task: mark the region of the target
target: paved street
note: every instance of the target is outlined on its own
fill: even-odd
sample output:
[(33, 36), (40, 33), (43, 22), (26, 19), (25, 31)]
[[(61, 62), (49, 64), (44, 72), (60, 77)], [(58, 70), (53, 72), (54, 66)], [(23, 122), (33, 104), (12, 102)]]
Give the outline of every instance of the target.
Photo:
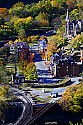
[(47, 84), (49, 83), (52, 84), (50, 83), (58, 82), (58, 79), (54, 78), (52, 78), (52, 75), (48, 72), (47, 65), (45, 65), (45, 60), (42, 60), (40, 55), (38, 51), (38, 44), (35, 44), (32, 48), (32, 49), (35, 53), (35, 59), (34, 59), (37, 71), (38, 75), (38, 81), (39, 83), (43, 83)]
[(14, 125), (23, 125), (23, 123), (31, 119), (32, 117), (33, 109), (32, 105), (31, 98), (28, 97), (30, 96), (26, 96), (24, 92), (25, 91), (20, 90), (16, 88), (10, 88), (10, 92), (11, 90), (13, 94), (17, 96), (17, 97), (23, 101), (23, 110), (21, 116), (16, 120), (18, 121), (15, 121)]
[[(58, 82), (58, 79), (54, 78), (52, 78), (52, 75), (48, 72), (47, 67), (44, 62), (46, 61), (44, 60), (42, 60), (38, 51), (38, 44), (35, 44), (32, 48), (32, 50), (34, 50), (36, 56), (34, 62), (35, 60), (35, 63), (38, 75), (38, 81), (39, 85), (41, 83), (46, 83), (44, 84), (48, 83), (46, 84), (50, 83), (51, 84), (55, 82)], [(36, 87), (36, 89), (32, 89), (31, 94), (39, 97), (44, 99), (45, 98), (49, 97), (49, 95), (50, 97), (52, 92), (56, 92), (61, 94), (65, 91), (66, 87), (62, 87), (60, 88), (45, 88), (45, 91), (43, 94), (42, 89), (44, 89), (44, 88), (37, 89)], [(71, 78), (72, 84), (78, 84), (79, 82), (80, 77), (74, 77), (76, 78)], [(54, 102), (56, 100), (60, 98), (60, 97), (56, 98), (51, 98), (50, 102)]]

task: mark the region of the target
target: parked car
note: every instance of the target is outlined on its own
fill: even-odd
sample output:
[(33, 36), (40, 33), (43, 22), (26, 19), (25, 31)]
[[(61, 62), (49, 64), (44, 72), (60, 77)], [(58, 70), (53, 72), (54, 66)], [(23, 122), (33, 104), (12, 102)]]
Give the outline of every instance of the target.
[(51, 95), (51, 97), (56, 98), (58, 97), (58, 92), (52, 92)]
[(62, 93), (60, 92), (51, 92), (51, 97), (53, 98), (62, 97)]

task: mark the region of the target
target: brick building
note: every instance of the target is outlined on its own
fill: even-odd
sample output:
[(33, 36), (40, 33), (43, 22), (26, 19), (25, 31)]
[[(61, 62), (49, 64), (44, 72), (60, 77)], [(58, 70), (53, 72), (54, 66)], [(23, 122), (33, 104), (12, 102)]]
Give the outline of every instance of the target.
[(56, 77), (65, 77), (65, 76), (69, 77), (78, 76), (80, 72), (79, 71), (79, 65), (78, 64), (74, 62), (73, 57), (64, 57), (66, 56), (60, 57), (58, 54), (58, 57), (56, 53), (56, 58), (53, 58), (53, 62), (51, 59), (51, 70), (52, 74)]
[(71, 62), (69, 60), (65, 61), (67, 60), (62, 61), (64, 60), (60, 61), (59, 62), (57, 66), (57, 71), (56, 75), (59, 77), (70, 76), (68, 77), (77, 76), (79, 75), (79, 65), (78, 67), (77, 63)]

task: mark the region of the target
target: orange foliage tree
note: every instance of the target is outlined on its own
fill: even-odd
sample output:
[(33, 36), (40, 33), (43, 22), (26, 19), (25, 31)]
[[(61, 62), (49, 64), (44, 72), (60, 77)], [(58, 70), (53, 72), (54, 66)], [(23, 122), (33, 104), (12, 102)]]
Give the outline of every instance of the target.
[(8, 9), (4, 8), (0, 8), (0, 14), (4, 16), (2, 17), (6, 17), (9, 13)]
[(69, 9), (74, 9), (76, 5), (77, 1), (76, 3), (76, 0), (67, 0), (66, 3), (67, 4)]
[(28, 47), (27, 49), (24, 45), (20, 52), (20, 60), (23, 61), (28, 59), (28, 56), (29, 52)]
[(51, 42), (51, 40), (48, 44), (47, 49), (47, 57), (49, 61), (51, 55), (55, 52), (56, 52), (57, 48), (57, 46), (56, 42)]
[(33, 62), (35, 55), (35, 53), (31, 53), (29, 59), (30, 59), (29, 62)]

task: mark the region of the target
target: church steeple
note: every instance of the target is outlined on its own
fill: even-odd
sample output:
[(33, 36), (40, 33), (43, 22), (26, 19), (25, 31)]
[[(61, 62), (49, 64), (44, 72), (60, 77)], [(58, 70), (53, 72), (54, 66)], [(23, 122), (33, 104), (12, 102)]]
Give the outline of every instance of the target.
[(68, 8), (67, 10), (66, 21), (67, 22), (68, 22), (70, 21), (69, 16)]
[(65, 34), (68, 35), (69, 35), (69, 22), (70, 22), (68, 9), (67, 9), (66, 22), (66, 29)]

